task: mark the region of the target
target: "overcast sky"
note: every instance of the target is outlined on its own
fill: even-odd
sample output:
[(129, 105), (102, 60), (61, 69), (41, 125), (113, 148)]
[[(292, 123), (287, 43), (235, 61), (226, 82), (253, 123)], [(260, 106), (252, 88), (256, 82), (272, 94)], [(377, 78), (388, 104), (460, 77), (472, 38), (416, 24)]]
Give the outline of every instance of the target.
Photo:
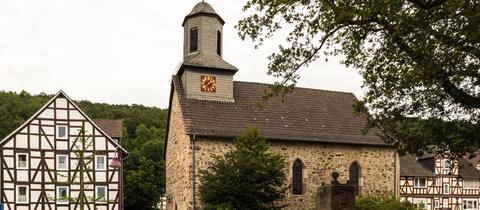
[[(119, 104), (140, 104), (164, 108), (168, 107), (168, 101), (171, 75), (182, 59), (183, 29), (181, 25), (184, 18), (198, 1), (130, 0), (0, 0), (0, 90), (13, 91), (25, 90), (32, 93), (55, 93), (59, 90), (63, 90), (72, 98), (78, 100), (83, 99), (99, 102)], [(275, 79), (266, 75), (268, 61), (267, 56), (276, 50), (278, 45), (284, 41), (284, 37), (278, 36), (268, 42), (259, 49), (254, 49), (252, 42), (241, 41), (234, 27), (241, 18), (245, 16), (241, 9), (245, 1), (241, 0), (207, 0), (226, 22), (224, 28), (224, 59), (239, 68), (234, 80), (272, 83)], [(302, 77), (297, 86), (305, 87), (352, 92), (359, 97), (361, 93), (361, 78), (355, 70), (347, 69), (339, 63), (339, 59), (330, 59), (329, 62), (318, 61), (301, 71)]]

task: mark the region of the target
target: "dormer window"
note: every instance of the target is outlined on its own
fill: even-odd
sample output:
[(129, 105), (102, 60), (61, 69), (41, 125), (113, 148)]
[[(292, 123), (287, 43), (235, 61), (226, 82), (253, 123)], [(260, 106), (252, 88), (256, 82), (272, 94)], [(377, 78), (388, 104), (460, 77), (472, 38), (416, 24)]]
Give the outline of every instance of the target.
[(217, 31), (217, 53), (220, 57), (221, 55), (221, 49), (222, 45), (221, 47), (222, 39), (221, 41), (222, 37), (221, 37), (222, 35), (220, 31)]
[(189, 53), (192, 53), (197, 51), (198, 49), (198, 31), (197, 27), (194, 27), (190, 29), (190, 44)]

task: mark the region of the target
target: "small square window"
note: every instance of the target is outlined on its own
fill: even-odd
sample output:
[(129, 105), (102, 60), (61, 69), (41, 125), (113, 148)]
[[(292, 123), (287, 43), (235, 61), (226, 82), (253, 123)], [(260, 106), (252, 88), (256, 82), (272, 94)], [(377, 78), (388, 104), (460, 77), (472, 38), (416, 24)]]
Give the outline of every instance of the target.
[(106, 170), (106, 165), (107, 167), (106, 161), (107, 163), (106, 156), (104, 155), (98, 155), (96, 156), (95, 157), (95, 169), (98, 170)]
[(68, 170), (68, 155), (57, 155), (57, 170)]
[(426, 178), (414, 178), (414, 187), (417, 188), (425, 188), (426, 186), (427, 181)]
[(64, 125), (57, 125), (56, 130), (56, 138), (59, 139), (68, 139), (67, 131), (68, 126)]
[(106, 202), (107, 200), (107, 187), (105, 186), (97, 186), (96, 189), (96, 193), (95, 200), (98, 202)]
[(68, 203), (69, 199), (69, 188), (66, 186), (58, 186), (57, 189), (57, 203)]
[(28, 154), (24, 153), (17, 153), (17, 168), (20, 169), (28, 169)]
[(17, 203), (26, 203), (30, 202), (28, 200), (28, 186), (17, 186)]

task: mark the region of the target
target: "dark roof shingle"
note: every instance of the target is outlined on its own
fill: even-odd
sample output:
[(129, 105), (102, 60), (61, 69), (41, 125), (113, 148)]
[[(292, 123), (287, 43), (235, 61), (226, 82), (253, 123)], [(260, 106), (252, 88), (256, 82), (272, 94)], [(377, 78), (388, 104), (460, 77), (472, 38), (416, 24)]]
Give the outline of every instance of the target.
[(459, 162), (459, 176), (463, 177), (464, 178), (480, 178), (480, 172), (475, 166), (473, 161), (470, 161), (465, 158), (461, 158)]
[(417, 161), (415, 157), (411, 155), (405, 155), (401, 157), (400, 158), (400, 176), (408, 176), (429, 177), (434, 177), (435, 175), (434, 173), (421, 163), (421, 162)]
[(261, 129), (262, 135), (268, 139), (311, 141), (371, 145), (387, 145), (376, 133), (380, 133), (376, 128), (365, 135), (361, 134), (366, 124), (366, 119), (360, 116), (355, 116), (353, 112), (353, 106), (357, 100), (353, 94), (349, 93), (302, 88), (297, 88), (291, 93), (285, 96), (284, 101), (279, 97), (271, 98), (261, 106), (256, 106), (269, 89), (270, 85), (266, 84), (234, 81), (233, 90), (235, 102), (216, 101), (187, 98), (184, 93), (179, 76), (173, 76), (173, 82), (178, 95), (188, 134), (194, 134), (198, 136), (221, 137), (237, 137), (243, 128), (249, 125), (255, 126)]
[(114, 138), (122, 138), (123, 134), (122, 129), (122, 120), (104, 119), (92, 119), (97, 126), (98, 126), (106, 133), (111, 137)]

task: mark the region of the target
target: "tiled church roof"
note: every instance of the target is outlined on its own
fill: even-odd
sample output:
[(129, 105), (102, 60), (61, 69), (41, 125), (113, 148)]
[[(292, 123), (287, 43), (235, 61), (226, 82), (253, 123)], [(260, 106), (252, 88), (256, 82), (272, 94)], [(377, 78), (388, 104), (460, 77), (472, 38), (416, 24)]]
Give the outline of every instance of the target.
[(187, 129), (187, 134), (193, 134), (201, 136), (231, 138), (239, 135), (242, 129), (249, 125), (260, 128), (262, 135), (268, 139), (279, 140), (290, 140), (354, 144), (387, 146), (380, 137), (372, 132), (380, 133), (375, 129), (364, 136), (361, 132), (365, 127), (366, 123), (365, 118), (353, 114), (353, 106), (357, 99), (353, 94), (349, 93), (302, 88), (295, 88), (294, 92), (287, 95), (282, 103), (281, 97), (271, 98), (261, 106), (256, 106), (255, 103), (261, 101), (266, 92), (270, 88), (268, 84), (245, 82), (234, 82), (233, 89), (235, 102), (228, 102), (194, 99), (185, 97), (179, 76), (173, 76), (173, 83), (178, 94), (181, 108)]

